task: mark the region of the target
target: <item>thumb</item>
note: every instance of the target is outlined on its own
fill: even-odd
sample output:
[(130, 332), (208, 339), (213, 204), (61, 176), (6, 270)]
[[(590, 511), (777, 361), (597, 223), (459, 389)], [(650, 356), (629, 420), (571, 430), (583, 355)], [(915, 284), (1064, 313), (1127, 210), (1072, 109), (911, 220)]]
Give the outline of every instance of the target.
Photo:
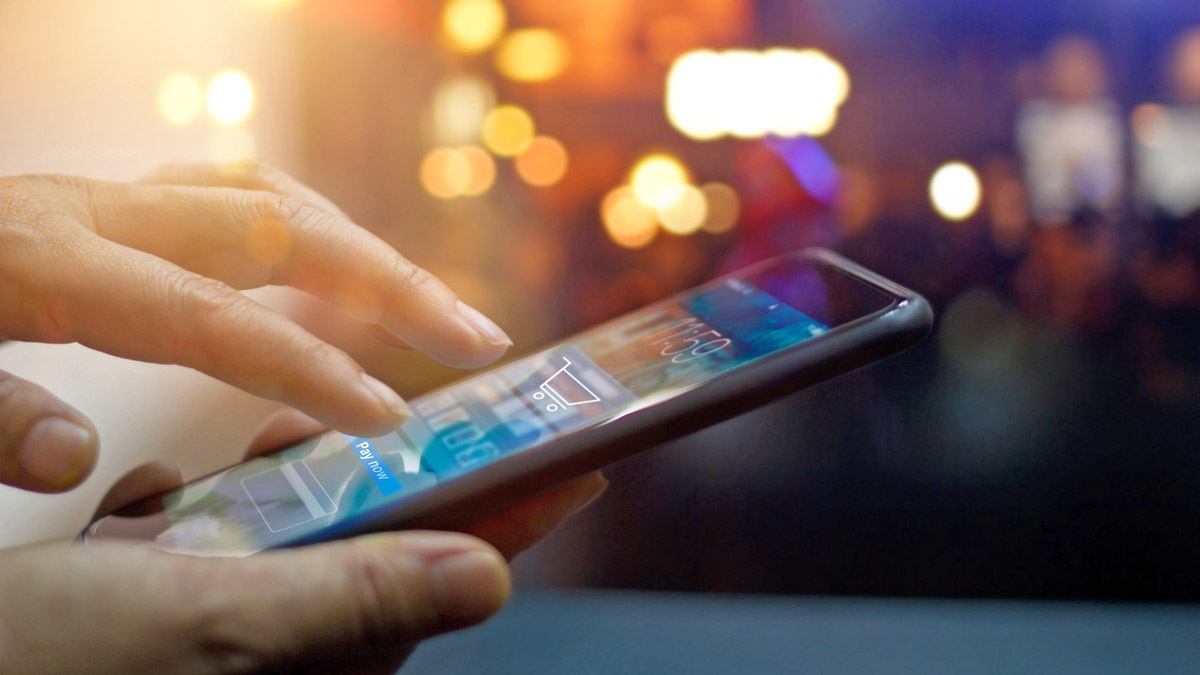
[(229, 566), (220, 574), (221, 609), (216, 613), (227, 618), (208, 627), (227, 634), (208, 635), (205, 643), (224, 645), (221, 651), (237, 653), (260, 669), (279, 668), (301, 662), (335, 662), (346, 664), (375, 655), (400, 654), (423, 638), (479, 623), (500, 609), (509, 595), (511, 584), (507, 565), (497, 551), (480, 540), (462, 534), (439, 532), (411, 532), (377, 535), (301, 549), (276, 551), (238, 560), (209, 561)]
[(41, 387), (0, 370), (0, 483), (38, 492), (61, 492), (74, 487), (90, 474), (96, 462), (98, 443), (98, 436), (91, 422), (81, 413)]

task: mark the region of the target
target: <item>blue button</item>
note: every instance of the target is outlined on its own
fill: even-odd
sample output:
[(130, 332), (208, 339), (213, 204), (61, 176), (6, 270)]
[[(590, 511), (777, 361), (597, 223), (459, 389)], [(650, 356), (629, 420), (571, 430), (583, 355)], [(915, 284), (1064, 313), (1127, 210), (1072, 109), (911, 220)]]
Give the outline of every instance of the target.
[(357, 457), (383, 494), (389, 495), (401, 490), (402, 486), (395, 474), (379, 454), (369, 439), (342, 434), (350, 445), (351, 452)]

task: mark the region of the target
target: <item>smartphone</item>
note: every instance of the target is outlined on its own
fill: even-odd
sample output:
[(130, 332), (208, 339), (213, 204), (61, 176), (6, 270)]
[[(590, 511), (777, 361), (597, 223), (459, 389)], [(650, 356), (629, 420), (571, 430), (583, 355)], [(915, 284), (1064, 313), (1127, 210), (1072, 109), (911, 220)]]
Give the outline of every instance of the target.
[(361, 438), (330, 431), (278, 452), (220, 471), (137, 505), (134, 515), (110, 515), (93, 522), (82, 535), (85, 540), (116, 538), (146, 540), (162, 550), (200, 555), (236, 556), (390, 529), (464, 524), (559, 483), (902, 350), (925, 336), (932, 325), (932, 310), (922, 297), (825, 249), (808, 249), (759, 263), (587, 330), (525, 357), (409, 401), (415, 415), (385, 437)]

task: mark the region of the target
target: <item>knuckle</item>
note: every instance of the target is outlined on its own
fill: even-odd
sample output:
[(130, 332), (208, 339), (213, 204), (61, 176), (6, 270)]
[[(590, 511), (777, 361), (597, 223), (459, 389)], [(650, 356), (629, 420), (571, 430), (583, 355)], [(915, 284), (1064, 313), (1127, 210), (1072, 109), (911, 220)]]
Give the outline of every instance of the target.
[(190, 324), (192, 319), (218, 319), (231, 313), (242, 303), (242, 297), (228, 285), (218, 280), (195, 274), (178, 274), (173, 281), (172, 294), (176, 301), (175, 308), (178, 316), (185, 318)]
[[(216, 599), (188, 600), (193, 607), (188, 625), (182, 626), (178, 634), (193, 636), (200, 662), (215, 672), (258, 672), (278, 658), (278, 653), (290, 651), (287, 645), (276, 644), (279, 640), (288, 638), (286, 634), (281, 635), (263, 622), (257, 612), (247, 612), (238, 607), (236, 599), (225, 599), (223, 594)], [(208, 584), (220, 584), (223, 580), (206, 578), (203, 584), (196, 584), (195, 598), (204, 598), (212, 593)], [(164, 617), (164, 623), (177, 621), (172, 617)]]
[(300, 198), (284, 195), (269, 194), (262, 198), (256, 211), (256, 219), (260, 222), (277, 222), (285, 224), (290, 229), (318, 233), (333, 227), (333, 219), (326, 213), (314, 205)]
[(59, 188), (70, 190), (86, 190), (91, 188), (92, 180), (76, 176), (52, 174), (38, 176), (37, 179), (43, 184)]
[(421, 296), (431, 296), (441, 299), (450, 292), (438, 278), (420, 266), (413, 264), (397, 253), (394, 258), (390, 280), (383, 284), (383, 288), (396, 290), (384, 294), (381, 316), (381, 320), (394, 319), (404, 316), (408, 308), (412, 306), (414, 299)]
[(170, 351), (177, 363), (193, 365), (196, 361), (205, 362), (220, 355), (208, 352), (213, 351), (210, 338), (229, 333), (225, 325), (242, 309), (246, 300), (231, 287), (221, 281), (180, 270), (166, 281), (167, 312), (166, 325), (173, 327), (167, 333), (172, 342)]
[(19, 220), (24, 220), (32, 208), (32, 201), (28, 195), (27, 190), (18, 178), (0, 178), (0, 227), (8, 225)]
[(106, 185), (101, 182), (77, 176), (63, 175), (43, 175), (36, 177), (37, 181), (54, 195), (62, 199), (62, 203), (72, 205), (69, 209), (72, 215), (84, 222), (91, 222), (94, 218), (98, 206), (103, 203), (112, 191), (110, 185)]
[(299, 362), (304, 364), (305, 369), (315, 372), (338, 372), (349, 358), (343, 351), (309, 334), (304, 334), (297, 347)]
[(427, 290), (440, 289), (441, 285), (440, 280), (421, 266), (412, 263), (397, 254), (393, 266), (393, 276), (399, 282), (400, 286), (411, 292), (421, 293)]
[(31, 175), (0, 179), (0, 225), (7, 234), (20, 227), (45, 232), (64, 218), (85, 219), (91, 208), (94, 197), (94, 186), (90, 180), (72, 176), (48, 175)]

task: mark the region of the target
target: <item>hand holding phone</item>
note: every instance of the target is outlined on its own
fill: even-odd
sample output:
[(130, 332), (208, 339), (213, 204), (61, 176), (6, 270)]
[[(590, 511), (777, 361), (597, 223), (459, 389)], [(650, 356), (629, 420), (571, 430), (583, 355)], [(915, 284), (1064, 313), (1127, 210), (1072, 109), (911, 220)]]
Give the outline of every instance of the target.
[(272, 456), (259, 458), (206, 477), (156, 499), (151, 514), (133, 517), (111, 516), (98, 520), (84, 534), (89, 542), (109, 537), (144, 539), (165, 550), (206, 555), (243, 555), (269, 548), (299, 545), (400, 527), (439, 526), (476, 519), (553, 485), (903, 349), (927, 333), (933, 317), (923, 298), (826, 250), (812, 249), (763, 262), (598, 326), (521, 359), (410, 401), (416, 415), (394, 432), (373, 439), (328, 432)]

